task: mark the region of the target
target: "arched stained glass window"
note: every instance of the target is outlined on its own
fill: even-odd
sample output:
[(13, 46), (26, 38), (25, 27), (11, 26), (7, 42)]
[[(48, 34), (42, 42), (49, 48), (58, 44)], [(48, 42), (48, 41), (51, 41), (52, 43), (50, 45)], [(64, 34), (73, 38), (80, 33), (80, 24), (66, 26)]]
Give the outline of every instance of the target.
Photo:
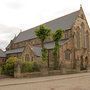
[(80, 49), (80, 32), (78, 31), (76, 36), (77, 38), (77, 48)]
[(89, 34), (87, 30), (86, 35), (85, 41), (86, 43), (86, 48), (89, 49)]
[(81, 24), (81, 30), (80, 28), (81, 34), (81, 45), (84, 49), (85, 47), (85, 36), (86, 38), (85, 33), (85, 26), (83, 22)]
[(65, 53), (65, 58), (66, 60), (70, 60), (71, 58), (71, 51), (70, 50), (66, 50)]

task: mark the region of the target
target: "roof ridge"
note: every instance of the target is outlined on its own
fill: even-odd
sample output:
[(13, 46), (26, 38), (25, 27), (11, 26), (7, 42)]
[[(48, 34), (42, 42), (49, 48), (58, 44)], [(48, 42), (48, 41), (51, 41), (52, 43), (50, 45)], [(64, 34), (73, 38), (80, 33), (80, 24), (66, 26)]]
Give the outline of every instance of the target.
[(25, 30), (20, 33), (22, 33), (26, 31), (30, 30), (39, 26), (47, 23), (58, 19), (61, 18), (62, 18), (69, 15), (74, 13), (79, 12), (80, 9), (75, 11), (64, 15), (55, 19), (50, 20), (42, 24), (37, 25), (29, 29)]
[(1, 48), (0, 51), (4, 52)]
[(72, 26), (75, 21), (77, 16), (78, 16), (79, 10), (77, 11), (75, 11), (71, 13), (65, 15), (57, 18), (44, 23), (36, 26), (27, 30), (26, 30), (22, 32), (15, 38), (14, 43), (22, 42), (23, 41), (32, 39), (36, 38), (35, 31), (40, 25), (44, 25), (50, 28), (52, 28), (50, 29), (54, 32), (56, 29), (61, 28), (64, 30), (71, 29)]

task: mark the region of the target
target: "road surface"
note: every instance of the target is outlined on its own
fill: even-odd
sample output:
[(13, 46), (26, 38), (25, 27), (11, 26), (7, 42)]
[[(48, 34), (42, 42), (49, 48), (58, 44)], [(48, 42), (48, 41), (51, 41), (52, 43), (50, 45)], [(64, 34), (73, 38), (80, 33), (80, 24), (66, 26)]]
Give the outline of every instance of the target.
[(50, 76), (46, 77), (32, 78), (16, 79), (1, 79), (0, 82), (0, 90), (90, 90), (90, 73), (81, 73), (79, 74), (64, 75)]

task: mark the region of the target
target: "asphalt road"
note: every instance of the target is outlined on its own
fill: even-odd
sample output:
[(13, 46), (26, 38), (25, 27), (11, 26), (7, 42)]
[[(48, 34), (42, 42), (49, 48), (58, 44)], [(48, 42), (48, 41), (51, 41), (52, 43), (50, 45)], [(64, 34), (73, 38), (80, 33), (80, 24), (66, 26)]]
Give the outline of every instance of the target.
[(53, 76), (44, 77), (34, 78), (14, 79), (1, 79), (0, 82), (0, 90), (90, 90), (90, 73), (82, 73), (80, 74), (63, 75)]

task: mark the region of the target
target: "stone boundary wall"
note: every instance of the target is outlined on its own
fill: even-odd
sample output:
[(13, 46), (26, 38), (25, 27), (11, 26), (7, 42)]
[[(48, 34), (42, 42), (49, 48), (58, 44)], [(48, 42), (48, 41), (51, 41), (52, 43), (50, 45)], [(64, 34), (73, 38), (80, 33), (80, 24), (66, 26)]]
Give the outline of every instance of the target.
[(19, 77), (17, 76), (18, 77), (15, 76), (14, 78), (30, 78), (39, 77), (48, 76), (61, 75), (73, 74), (78, 73), (85, 73), (90, 71), (85, 70), (78, 72), (76, 70), (70, 71), (72, 70), (67, 70), (66, 73), (63, 73), (59, 70), (54, 70), (52, 71), (48, 71), (48, 73), (46, 74), (42, 74), (42, 72), (37, 72), (25, 73), (21, 73)]
[(32, 73), (21, 73), (21, 78), (25, 77), (29, 78), (38, 77), (42, 76), (41, 73), (42, 72), (34, 72)]
[(62, 67), (58, 70), (49, 70), (45, 67), (40, 70), (40, 72), (32, 72), (22, 73), (21, 70), (21, 66), (20, 62), (16, 62), (15, 65), (14, 69), (15, 67), (14, 71), (15, 69), (14, 74), (14, 78), (16, 78), (29, 77), (29, 78), (36, 77), (47, 76), (60, 75), (72, 74), (79, 73), (84, 73), (82, 72), (86, 73), (84, 72), (89, 72), (90, 68), (90, 67), (89, 65), (87, 70), (80, 70), (80, 66), (78, 62), (76, 66), (78, 67), (76, 69), (66, 68), (63, 64)]

